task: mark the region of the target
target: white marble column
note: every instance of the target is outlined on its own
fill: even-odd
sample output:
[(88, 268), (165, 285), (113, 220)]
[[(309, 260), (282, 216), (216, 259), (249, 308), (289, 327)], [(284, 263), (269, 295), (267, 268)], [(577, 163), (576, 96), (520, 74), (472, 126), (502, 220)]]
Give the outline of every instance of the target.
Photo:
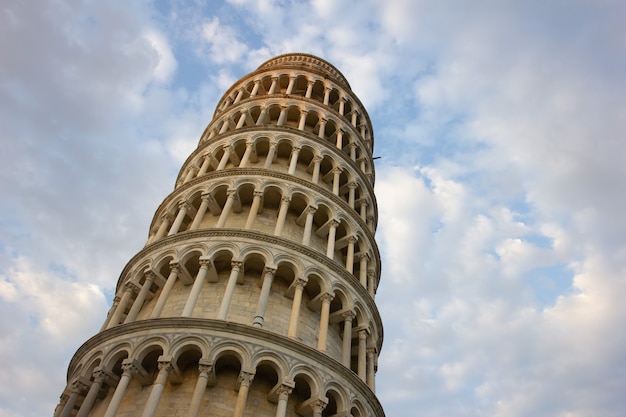
[(312, 91), (315, 80), (308, 80), (307, 85), (307, 89), (305, 95), (306, 98), (311, 98), (312, 96)]
[(171, 269), (165, 284), (162, 289), (155, 305), (151, 314), (150, 318), (155, 318), (159, 317), (170, 293), (172, 288), (177, 280), (178, 274), (180, 271), (180, 267), (177, 263), (172, 261), (170, 264)]
[(103, 417), (115, 417), (122, 401), (131, 378), (133, 374), (137, 373), (138, 369), (133, 360), (127, 359), (122, 362), (122, 369), (123, 371), (106, 411)]
[(246, 167), (248, 163), (253, 150), (254, 141), (246, 141), (246, 149), (242, 158), (239, 165), (240, 168), (244, 168)]
[(376, 290), (375, 285), (375, 275), (372, 271), (368, 272), (368, 286), (367, 284), (369, 295), (373, 298), (375, 295)]
[(350, 369), (351, 355), (352, 329), (352, 322), (355, 316), (355, 315), (351, 310), (343, 314), (344, 320), (344, 324), (342, 350), (342, 361), (343, 365)]
[(267, 109), (266, 107), (262, 107), (259, 116), (256, 122), (256, 126), (260, 126), (263, 125), (267, 116)]
[(298, 158), (301, 147), (293, 147), (292, 150), (290, 162), (288, 170), (288, 174), (293, 175), (295, 172), (297, 165)]
[(210, 165), (210, 162), (211, 158), (210, 154), (207, 153), (203, 155), (203, 160), (198, 172), (196, 176), (198, 177), (203, 175), (207, 172)]
[(287, 405), (288, 399), (294, 387), (282, 383), (278, 390), (278, 399), (276, 413), (276, 417), (286, 417)]
[(336, 220), (331, 220), (331, 222), (329, 228), (328, 238), (327, 243), (327, 247), (326, 256), (332, 259), (334, 258), (335, 241), (336, 233), (336, 229), (339, 225), (340, 223)]
[(287, 113), (288, 109), (287, 106), (281, 106), (281, 110), (277, 121), (277, 126), (281, 126), (284, 125), (285, 122), (287, 117)]
[(311, 182), (315, 184), (319, 184), (319, 179), (320, 173), (321, 161), (324, 159), (320, 156), (314, 156), (313, 161), (314, 165), (313, 170)]
[(308, 110), (301, 110), (300, 112), (300, 116), (298, 125), (298, 129), (300, 130), (304, 130), (305, 128), (306, 123), (306, 119), (308, 112)]
[(277, 221), (274, 232), (274, 236), (280, 236), (282, 233), (288, 211), (289, 205), (291, 198), (287, 196), (283, 196), (281, 199), (281, 204), (278, 215)]
[(343, 149), (343, 136), (344, 132), (340, 127), (336, 132), (336, 146), (339, 150)]
[(340, 98), (339, 103), (339, 107), (338, 111), (342, 116), (344, 115), (346, 99), (343, 95)]
[(361, 219), (365, 222), (367, 221), (367, 201), (365, 198), (361, 198), (360, 201), (360, 215)]
[(350, 156), (351, 160), (356, 162), (356, 151), (357, 147), (356, 143), (353, 142), (349, 144)]
[(158, 366), (159, 372), (152, 386), (152, 389), (149, 396), (143, 411), (142, 417), (154, 417), (166, 382), (170, 372), (173, 370), (171, 360), (160, 357), (158, 361)]
[(178, 202), (179, 210), (175, 219), (168, 233), (168, 237), (175, 234), (178, 233), (189, 208), (189, 204), (185, 201)]
[(244, 412), (247, 400), (249, 389), (255, 375), (249, 372), (241, 371), (239, 377), (238, 382), (239, 386), (239, 390), (233, 414), (233, 417), (243, 417)]
[(248, 116), (248, 114), (246, 110), (242, 111), (240, 115), (235, 128), (238, 129), (242, 128), (244, 126), (246, 119)]
[(289, 78), (289, 82), (288, 86), (286, 90), (286, 94), (292, 94), (294, 86), (295, 86), (296, 78), (296, 76), (290, 76)]
[(111, 328), (119, 324), (120, 324), (121, 318), (125, 311), (129, 303), (134, 292), (135, 292), (139, 289), (136, 284), (130, 281), (125, 284), (125, 289), (123, 294), (117, 307), (113, 313), (112, 317), (108, 324), (107, 329)]
[(358, 376), (362, 381), (366, 382), (366, 350), (367, 330), (363, 329), (358, 331), (358, 362), (357, 360), (358, 365), (357, 370), (358, 368)]
[(350, 236), (348, 239), (348, 243), (346, 259), (346, 269), (349, 273), (353, 274), (354, 262), (354, 256), (355, 244), (358, 240), (356, 236)]
[(277, 144), (277, 142), (270, 142), (270, 146), (269, 148), (267, 157), (264, 166), (265, 169), (270, 169), (272, 165), (275, 156)]
[(172, 216), (169, 214), (164, 214), (161, 218), (161, 223), (157, 232), (151, 241), (155, 241), (164, 237), (167, 231), (169, 226), (172, 219)]
[(307, 212), (303, 234), (302, 244), (309, 247), (312, 231), (312, 227), (314, 218), (317, 208), (309, 206), (305, 209)]
[(355, 208), (355, 198), (356, 190), (358, 186), (355, 182), (352, 182), (348, 184), (349, 193), (348, 198), (348, 202), (349, 206), (353, 209)]
[(72, 414), (77, 400), (83, 393), (87, 391), (88, 386), (82, 378), (78, 378), (73, 381), (70, 387), (70, 395), (61, 412), (58, 417), (70, 417)]
[(183, 311), (181, 315), (183, 317), (191, 317), (198, 298), (202, 289), (204, 283), (211, 263), (210, 259), (203, 256), (199, 258), (200, 267), (185, 305)]
[(237, 281), (239, 278), (239, 274), (243, 266), (243, 263), (239, 261), (231, 261), (231, 271), (220, 307), (217, 318), (220, 320), (225, 320), (231, 303)]
[(223, 154), (218, 166), (215, 171), (218, 171), (223, 170), (226, 166), (229, 160), (232, 149), (230, 145), (231, 144), (228, 144), (223, 146), (224, 153)]
[(359, 280), (361, 284), (366, 289), (368, 285), (367, 280), (368, 279), (367, 275), (367, 271), (369, 256), (367, 253), (360, 253), (359, 258)]
[(225, 133), (228, 129), (231, 121), (230, 118), (226, 118), (221, 126), (219, 133), (221, 134)]
[(205, 215), (209, 205), (209, 202), (212, 197), (210, 193), (204, 192), (201, 196), (201, 203), (197, 211), (189, 230), (197, 230), (199, 227)]
[(254, 191), (253, 195), (253, 199), (248, 217), (245, 224), (244, 229), (248, 229), (252, 228), (258, 212), (263, 195), (263, 191)]
[(331, 293), (326, 293), (321, 296), (322, 306), (321, 305), (320, 319), (320, 323), (317, 349), (322, 352), (325, 352), (327, 347), (327, 336), (329, 323), (330, 309), (330, 304), (334, 297)]
[(294, 295), (292, 305), (288, 330), (288, 337), (293, 338), (297, 338), (298, 330), (299, 318), (304, 287), (306, 286), (307, 280), (300, 278), (296, 278), (296, 281), (294, 291)]
[(215, 228), (221, 228), (225, 225), (227, 218), (231, 211), (237, 197), (238, 199), (237, 190), (231, 189), (227, 191), (227, 199), (221, 213)]
[(340, 176), (342, 172), (342, 168), (337, 167), (333, 169), (333, 188), (332, 190), (333, 194), (337, 195), (338, 196), (339, 195), (340, 183)]
[(375, 383), (376, 361), (376, 348), (367, 348), (367, 384), (372, 391), (375, 392)]
[(211, 375), (213, 372), (213, 364), (206, 360), (200, 359), (198, 368), (199, 370), (199, 374), (187, 414), (187, 417), (198, 417), (203, 397)]
[(263, 280), (256, 311), (252, 324), (255, 327), (263, 327), (265, 314), (270, 294), (272, 284), (276, 268), (268, 267), (266, 266), (264, 269)]
[(191, 166), (187, 172), (187, 173), (183, 181), (183, 183), (186, 183), (193, 179), (195, 175), (197, 167), (193, 166)]
[(332, 88), (330, 87), (325, 87), (324, 92), (323, 104), (325, 105), (329, 105), (329, 97), (332, 90)]
[(144, 272), (145, 278), (144, 283), (141, 287), (138, 294), (133, 303), (124, 323), (129, 323), (136, 320), (137, 316), (141, 309), (146, 299), (152, 285), (156, 276), (153, 272), (148, 270)]
[(255, 79), (253, 88), (251, 92), (250, 97), (253, 97), (257, 95), (260, 87), (261, 81), (262, 80), (256, 80)]
[(236, 96), (233, 102), (233, 104), (237, 104), (243, 98), (244, 90), (243, 88), (240, 88), (238, 91)]
[(319, 126), (318, 137), (322, 139), (325, 139), (325, 128), (327, 121), (326, 119), (322, 118), (319, 121)]
[(107, 377), (113, 379), (113, 378), (105, 368), (102, 367), (95, 369), (92, 375), (93, 376), (93, 380), (86, 396), (81, 405), (76, 417), (87, 417), (89, 414), (101, 389), (102, 385)]
[(277, 76), (273, 76), (271, 77), (272, 81), (268, 94), (275, 94), (276, 92), (277, 87), (278, 83), (278, 78)]

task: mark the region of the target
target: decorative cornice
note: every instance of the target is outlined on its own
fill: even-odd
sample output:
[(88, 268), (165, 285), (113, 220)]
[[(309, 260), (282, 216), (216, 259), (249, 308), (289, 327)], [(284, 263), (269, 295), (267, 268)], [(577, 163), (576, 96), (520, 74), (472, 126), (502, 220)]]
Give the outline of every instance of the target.
[(310, 54), (302, 53), (288, 53), (277, 56), (261, 64), (258, 68), (258, 70), (263, 70), (278, 67), (292, 67), (295, 65), (298, 67), (304, 67), (308, 70), (315, 69), (315, 67), (319, 67), (336, 81), (342, 84), (350, 90), (350, 86), (347, 80), (341, 72), (334, 66), (328, 62), (320, 58)]

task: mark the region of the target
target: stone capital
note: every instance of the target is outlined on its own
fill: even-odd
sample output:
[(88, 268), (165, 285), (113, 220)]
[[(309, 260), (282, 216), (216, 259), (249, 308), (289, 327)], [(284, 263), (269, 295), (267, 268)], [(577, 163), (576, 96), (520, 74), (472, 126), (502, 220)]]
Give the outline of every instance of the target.
[(211, 260), (209, 257), (201, 256), (199, 259), (200, 268), (201, 267), (205, 267), (205, 266), (209, 269), (210, 269), (212, 265)]
[(135, 361), (131, 359), (125, 359), (122, 363), (121, 367), (123, 372), (121, 374), (131, 376), (139, 372), (139, 368), (136, 365)]
[(353, 321), (356, 316), (354, 312), (350, 310), (343, 313), (342, 316), (343, 317), (345, 321)]
[(276, 272), (277, 268), (272, 266), (265, 266), (263, 270), (263, 275), (270, 274), (273, 276)]
[(320, 298), (322, 302), (326, 302), (330, 303), (334, 298), (334, 294), (328, 293), (323, 293)]
[(140, 289), (140, 287), (136, 282), (132, 281), (127, 281), (124, 285), (126, 289), (132, 292), (138, 292)]
[(238, 378), (238, 385), (241, 385), (250, 386), (254, 378), (255, 374), (250, 372), (247, 372), (242, 370), (239, 375)]

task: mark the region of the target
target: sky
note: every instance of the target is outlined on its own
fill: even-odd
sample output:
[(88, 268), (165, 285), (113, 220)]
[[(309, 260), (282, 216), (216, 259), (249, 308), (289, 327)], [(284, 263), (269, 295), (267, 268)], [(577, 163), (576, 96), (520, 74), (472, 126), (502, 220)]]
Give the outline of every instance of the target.
[(606, 0), (447, 1), (431, 0), (322, 0), (138, 1), (54, 0), (43, 2), (7, 0), (0, 5), (0, 400), (0, 417), (51, 415), (65, 384), (66, 367), (75, 350), (102, 326), (122, 267), (145, 243), (153, 213), (172, 188), (183, 161), (196, 146), (223, 92), (235, 81), (275, 55), (290, 52), (309, 52), (329, 61), (344, 74), (370, 114), (374, 129), (379, 219), (377, 237), (383, 260), (382, 280), (376, 297), (386, 331), (378, 366), (377, 393), (388, 417), (425, 417), (622, 417), (626, 412), (626, 191), (626, 25), (626, 2)]

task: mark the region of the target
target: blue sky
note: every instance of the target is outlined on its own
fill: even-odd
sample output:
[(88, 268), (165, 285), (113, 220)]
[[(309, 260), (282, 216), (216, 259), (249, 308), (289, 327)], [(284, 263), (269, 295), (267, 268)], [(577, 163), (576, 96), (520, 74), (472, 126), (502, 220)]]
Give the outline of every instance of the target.
[(385, 324), (385, 340), (377, 374), (377, 391), (388, 416), (608, 417), (624, 415), (623, 394), (626, 390), (626, 310), (622, 298), (626, 291), (626, 97), (626, 31), (623, 24), (626, 4), (618, 1), (437, 1), (433, 0), (293, 1), (262, 0), (129, 2), (74, 0), (34, 3), (9, 0), (0, 7), (0, 328), (0, 417), (50, 415), (64, 386), (67, 363), (80, 344), (99, 330), (110, 304), (115, 283), (125, 263), (144, 244), (153, 212), (173, 187), (178, 168), (196, 145), (222, 93), (235, 81), (274, 55), (294, 51), (313, 53), (338, 66), (368, 110), (374, 125), (379, 226), (377, 236), (383, 258), (383, 279), (376, 298)]

